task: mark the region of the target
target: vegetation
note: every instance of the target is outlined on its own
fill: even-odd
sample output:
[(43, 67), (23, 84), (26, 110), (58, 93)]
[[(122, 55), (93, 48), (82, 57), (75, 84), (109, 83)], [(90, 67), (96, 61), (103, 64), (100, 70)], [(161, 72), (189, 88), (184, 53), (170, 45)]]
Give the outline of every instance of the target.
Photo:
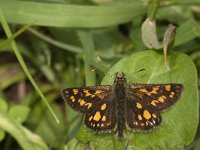
[[(0, 5), (0, 127), (0, 146), (2, 150), (19, 149), (32, 150), (61, 149), (72, 150), (76, 149), (119, 150), (124, 149), (149, 150), (162, 149), (183, 150), (200, 149), (200, 136), (198, 132), (199, 112), (200, 62), (200, 0), (162, 0), (150, 0), (146, 1), (140, 0), (67, 0), (23, 1), (15, 0), (11, 1), (1, 0)], [(162, 113), (163, 121), (162, 125), (151, 132), (134, 132), (126, 131), (126, 137), (120, 140), (116, 138), (115, 133), (97, 134), (90, 131), (82, 125), (82, 117), (68, 106), (61, 97), (60, 90), (66, 88), (105, 84), (112, 84), (114, 73), (124, 71), (128, 83), (184, 83), (184, 91), (180, 99), (174, 107)], [(143, 68), (145, 71), (137, 72)], [(176, 26), (176, 34), (174, 28)]]

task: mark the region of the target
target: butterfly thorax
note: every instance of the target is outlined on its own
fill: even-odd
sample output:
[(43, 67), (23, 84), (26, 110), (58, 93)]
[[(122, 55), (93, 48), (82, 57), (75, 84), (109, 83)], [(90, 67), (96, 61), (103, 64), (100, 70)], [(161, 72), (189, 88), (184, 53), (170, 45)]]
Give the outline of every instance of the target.
[(115, 84), (116, 103), (117, 109), (115, 110), (117, 110), (116, 114), (117, 118), (117, 125), (118, 137), (123, 137), (124, 135), (125, 125), (126, 119), (125, 121), (126, 109), (125, 111), (126, 106), (126, 102), (125, 87), (126, 82), (125, 77), (123, 73), (116, 73), (116, 77), (114, 82)]

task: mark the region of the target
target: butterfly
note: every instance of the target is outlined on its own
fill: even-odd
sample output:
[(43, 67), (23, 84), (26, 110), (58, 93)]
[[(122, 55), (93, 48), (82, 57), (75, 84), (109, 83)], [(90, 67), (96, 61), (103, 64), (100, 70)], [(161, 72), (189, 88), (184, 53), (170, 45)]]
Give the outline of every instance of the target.
[(114, 82), (112, 85), (108, 85), (90, 86), (85, 87), (69, 88), (62, 90), (61, 94), (64, 100), (74, 109), (84, 115), (84, 123), (86, 127), (98, 133), (103, 133), (112, 131), (117, 132), (117, 136), (121, 138), (124, 137), (124, 132), (126, 128), (136, 131), (148, 131), (160, 125), (162, 121), (161, 112), (169, 108), (176, 103), (181, 95), (184, 88), (182, 84), (171, 83), (169, 84), (128, 84), (126, 81), (125, 74), (116, 72)]

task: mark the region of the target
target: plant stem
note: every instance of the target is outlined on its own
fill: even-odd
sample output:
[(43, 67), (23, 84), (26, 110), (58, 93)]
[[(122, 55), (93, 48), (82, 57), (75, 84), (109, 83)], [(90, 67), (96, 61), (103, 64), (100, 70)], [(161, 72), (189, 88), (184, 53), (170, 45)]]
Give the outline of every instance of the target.
[(148, 17), (150, 20), (154, 20), (158, 9), (159, 3), (160, 5), (160, 0), (153, 0), (153, 3), (152, 1), (150, 5), (149, 3)]
[(94, 59), (94, 45), (91, 33), (89, 31), (85, 30), (79, 30), (78, 33), (79, 36), (82, 44), (83, 46), (84, 62), (85, 75), (86, 81), (86, 86), (93, 85), (95, 85), (96, 80), (95, 78), (95, 74), (91, 71), (91, 67), (90, 65), (92, 62), (93, 57)]

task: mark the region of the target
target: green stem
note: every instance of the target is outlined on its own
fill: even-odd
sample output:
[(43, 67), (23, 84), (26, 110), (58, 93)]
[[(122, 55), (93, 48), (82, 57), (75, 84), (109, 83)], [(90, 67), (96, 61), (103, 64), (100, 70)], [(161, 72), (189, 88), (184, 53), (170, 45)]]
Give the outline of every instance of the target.
[(82, 49), (78, 47), (68, 44), (63, 43), (56, 40), (50, 38), (44, 35), (33, 29), (29, 28), (28, 30), (33, 34), (37, 36), (39, 38), (55, 46), (71, 52), (77, 53), (81, 53), (82, 51)]
[(95, 80), (95, 75), (91, 70), (90, 64), (92, 63), (92, 59), (94, 58), (94, 48), (95, 50), (94, 45), (92, 35), (89, 31), (85, 30), (79, 30), (78, 33), (80, 39), (83, 46), (84, 62), (84, 66), (86, 79), (86, 83), (87, 87), (89, 85), (95, 85), (96, 79)]
[(153, 0), (153, 2), (150, 2), (153, 4), (149, 4), (148, 17), (150, 20), (154, 20), (159, 6), (160, 2), (160, 0)]

